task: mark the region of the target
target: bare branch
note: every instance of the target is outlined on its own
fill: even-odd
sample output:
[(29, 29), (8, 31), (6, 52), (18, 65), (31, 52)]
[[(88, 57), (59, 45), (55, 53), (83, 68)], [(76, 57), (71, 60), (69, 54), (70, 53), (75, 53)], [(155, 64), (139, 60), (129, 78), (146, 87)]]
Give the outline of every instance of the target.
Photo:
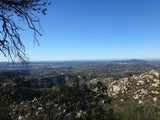
[(38, 45), (39, 43), (38, 42), (37, 35), (42, 36), (42, 35), (37, 28), (39, 28), (36, 26), (40, 26), (40, 20), (35, 16), (34, 12), (40, 13), (40, 12), (45, 15), (46, 10), (46, 5), (50, 4), (51, 3), (47, 0), (0, 0), (0, 21), (1, 23), (0, 28), (1, 26), (0, 31), (1, 36), (0, 39), (0, 51), (5, 57), (9, 57), (12, 60), (13, 64), (15, 60), (18, 60), (22, 62), (22, 63), (26, 63), (28, 60), (28, 58), (25, 52), (25, 47), (22, 42), (20, 37), (19, 30), (22, 30), (22, 28), (18, 26), (13, 18), (16, 16), (18, 18), (20, 18), (27, 23), (28, 28), (32, 30), (34, 34), (34, 40)]

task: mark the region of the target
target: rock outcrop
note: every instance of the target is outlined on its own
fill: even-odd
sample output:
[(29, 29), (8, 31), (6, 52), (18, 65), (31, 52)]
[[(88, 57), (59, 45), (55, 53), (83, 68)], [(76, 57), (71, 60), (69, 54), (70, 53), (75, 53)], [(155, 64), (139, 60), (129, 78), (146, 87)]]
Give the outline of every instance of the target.
[(118, 98), (120, 101), (121, 102), (125, 102), (125, 100), (130, 99), (130, 100), (132, 99), (139, 104), (147, 103), (152, 102), (156, 102), (160, 93), (160, 73), (154, 70), (150, 70), (152, 71), (139, 75), (133, 75), (132, 77), (128, 78), (124, 78), (108, 83), (108, 95), (114, 98)]

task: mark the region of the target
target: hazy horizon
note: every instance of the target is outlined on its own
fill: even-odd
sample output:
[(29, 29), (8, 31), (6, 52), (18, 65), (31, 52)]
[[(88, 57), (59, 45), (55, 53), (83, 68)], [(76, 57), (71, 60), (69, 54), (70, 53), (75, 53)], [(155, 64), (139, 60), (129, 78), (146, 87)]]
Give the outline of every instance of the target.
[[(32, 60), (28, 61), (32, 63), (33, 62), (93, 62), (98, 61), (96, 62), (100, 61), (98, 62), (103, 61), (122, 61), (131, 60), (135, 60), (150, 61), (154, 61), (158, 60), (159, 62), (160, 58), (143, 58), (145, 59), (138, 58), (134, 59), (136, 58), (128, 58), (124, 59), (126, 58), (122, 59), (117, 59), (119, 58), (115, 59), (80, 59), (66, 60), (36, 60), (38, 61), (34, 60), (30, 61)], [(2, 62), (7, 63), (5, 62), (13, 63), (10, 61), (0, 61), (0, 63), (4, 63)], [(15, 63), (17, 63), (16, 60)]]

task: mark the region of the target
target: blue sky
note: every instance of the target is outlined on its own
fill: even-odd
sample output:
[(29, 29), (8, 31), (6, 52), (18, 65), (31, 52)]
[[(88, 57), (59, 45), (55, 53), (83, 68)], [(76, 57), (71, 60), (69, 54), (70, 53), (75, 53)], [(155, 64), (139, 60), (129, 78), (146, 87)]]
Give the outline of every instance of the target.
[(35, 48), (33, 42), (33, 37), (31, 31), (23, 31), (22, 38), (26, 47), (26, 51), (30, 57), (30, 61), (38, 61), (45, 60), (43, 61), (66, 60), (82, 60), (105, 59), (131, 59), (160, 58), (160, 1), (158, 0), (54, 0), (48, 8), (47, 15), (43, 16), (39, 16), (41, 20), (41, 24), (43, 28), (43, 36), (39, 38), (40, 46), (39, 48), (36, 44)]

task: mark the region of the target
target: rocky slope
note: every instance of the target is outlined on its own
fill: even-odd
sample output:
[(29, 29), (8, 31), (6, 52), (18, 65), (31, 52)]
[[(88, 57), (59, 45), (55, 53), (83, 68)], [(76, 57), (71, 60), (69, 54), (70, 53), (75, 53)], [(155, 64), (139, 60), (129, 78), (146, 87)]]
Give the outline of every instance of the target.
[(108, 83), (108, 92), (109, 96), (113, 97), (114, 98), (119, 98), (117, 99), (121, 102), (134, 101), (140, 104), (147, 103), (156, 102), (160, 97), (159, 98), (160, 90), (160, 72), (158, 72), (154, 70), (151, 71), (143, 74), (142, 74), (138, 76), (133, 75), (132, 77), (128, 78), (124, 78)]
[[(84, 86), (80, 88), (79, 86), (71, 87), (66, 87), (66, 86), (61, 89), (58, 89), (51, 94), (53, 95), (44, 96), (28, 101), (23, 101), (19, 104), (15, 103), (11, 105), (10, 106), (11, 110), (9, 114), (11, 115), (13, 120), (14, 119), (23, 120), (31, 118), (32, 116), (36, 116), (42, 117), (45, 119), (50, 119), (50, 114), (57, 116), (54, 118), (58, 119), (56, 118), (63, 119), (60, 117), (65, 117), (63, 118), (68, 119), (73, 116), (73, 119), (79, 119), (83, 116), (87, 116), (86, 115), (90, 116), (94, 115), (89, 115), (91, 109), (89, 108), (93, 108), (93, 113), (97, 113), (100, 108), (103, 112), (104, 105), (109, 111), (107, 114), (107, 117), (111, 112), (112, 114), (112, 109), (110, 109), (110, 98), (112, 98), (112, 100), (111, 104), (116, 108), (116, 106), (124, 106), (128, 104), (139, 104), (143, 105), (148, 104), (155, 104), (155, 106), (160, 106), (160, 96), (159, 98), (160, 90), (160, 72), (153, 70), (152, 71), (139, 75), (133, 75), (132, 77), (128, 78), (122, 78), (118, 80), (114, 80), (111, 78), (98, 78), (94, 79), (89, 82), (88, 87), (84, 85)], [(102, 81), (103, 85), (100, 82), (98, 85), (98, 81)], [(37, 118), (33, 117), (32, 119), (40, 119), (37, 117)], [(90, 86), (91, 83), (96, 86)], [(99, 105), (98, 109), (95, 107)], [(156, 107), (156, 111), (158, 109), (160, 109)], [(147, 111), (151, 112), (151, 110)], [(107, 95), (108, 92), (108, 97)], [(49, 111), (49, 116), (48, 114)], [(143, 115), (142, 118), (144, 117)]]

